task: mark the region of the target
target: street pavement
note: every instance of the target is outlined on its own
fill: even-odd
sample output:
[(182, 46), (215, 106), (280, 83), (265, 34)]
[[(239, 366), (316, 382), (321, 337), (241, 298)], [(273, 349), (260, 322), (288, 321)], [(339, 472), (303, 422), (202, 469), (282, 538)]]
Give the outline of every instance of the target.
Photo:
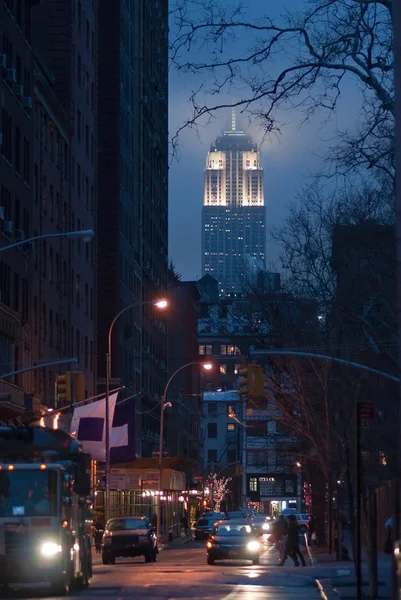
[[(205, 543), (184, 540), (180, 543), (168, 546), (160, 552), (156, 563), (145, 563), (143, 557), (132, 559), (118, 559), (115, 565), (101, 565), (99, 555), (94, 556), (94, 576), (88, 589), (80, 592), (71, 593), (69, 597), (85, 600), (124, 600), (130, 598), (137, 600), (302, 600), (317, 600), (321, 598), (316, 582), (317, 577), (325, 576), (318, 564), (295, 567), (289, 559), (284, 567), (278, 567), (278, 556), (276, 550), (269, 545), (264, 546), (259, 566), (255, 566), (245, 561), (221, 561), (212, 566), (206, 565), (206, 556)], [(44, 589), (32, 593), (32, 589), (13, 590), (7, 598), (46, 598)]]

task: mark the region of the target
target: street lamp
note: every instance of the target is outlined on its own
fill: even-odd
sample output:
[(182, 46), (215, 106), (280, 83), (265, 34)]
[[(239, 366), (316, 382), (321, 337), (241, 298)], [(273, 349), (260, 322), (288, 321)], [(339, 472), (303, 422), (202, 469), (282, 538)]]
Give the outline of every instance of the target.
[(40, 240), (50, 238), (60, 238), (58, 237), (76, 238), (80, 239), (84, 242), (89, 242), (93, 239), (94, 235), (93, 230), (75, 230), (77, 231), (72, 231), (52, 233), (48, 233), (39, 235), (26, 239), (20, 240), (11, 244), (1, 247), (0, 248), (0, 252), (14, 248), (22, 245), (31, 243)]
[[(198, 365), (207, 371), (210, 371), (213, 367), (213, 363), (205, 363), (198, 361), (193, 361), (183, 365), (174, 371), (166, 383), (160, 405), (160, 422), (159, 445), (159, 488), (162, 489), (162, 481), (163, 467), (162, 463), (163, 457), (164, 427), (164, 412), (166, 405), (166, 399), (169, 386), (173, 378), (182, 370), (193, 365)], [(160, 507), (161, 503), (159, 494), (156, 516), (157, 518), (157, 541), (160, 542)]]
[(115, 324), (122, 314), (134, 308), (143, 306), (147, 304), (152, 304), (157, 308), (162, 310), (168, 307), (168, 301), (165, 299), (161, 299), (155, 302), (155, 300), (135, 302), (125, 307), (117, 313), (110, 325), (108, 333), (108, 350), (106, 356), (106, 386), (105, 409), (105, 442), (106, 464), (106, 487), (105, 510), (105, 521), (107, 522), (109, 518), (110, 500), (110, 435), (109, 412), (110, 381), (111, 375), (111, 361), (112, 335), (113, 329)]

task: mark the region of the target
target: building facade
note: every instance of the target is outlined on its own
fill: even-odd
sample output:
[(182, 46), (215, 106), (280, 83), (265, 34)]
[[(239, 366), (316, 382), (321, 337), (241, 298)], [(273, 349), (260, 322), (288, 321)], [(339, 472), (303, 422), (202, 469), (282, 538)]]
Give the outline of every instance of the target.
[(237, 129), (235, 113), (233, 113), (231, 129), (226, 131), (213, 142), (206, 158), (203, 207), (202, 212), (202, 273), (211, 275), (219, 281), (219, 296), (236, 296), (241, 292), (250, 261), (257, 264), (259, 269), (264, 270), (265, 266), (266, 240), (266, 211), (264, 199), (263, 171), (257, 146), (245, 132)]
[[(9, 0), (1, 4), (2, 44), (0, 51), (1, 77), (0, 172), (1, 186), (0, 213), (2, 245), (6, 246), (36, 236), (55, 234), (56, 238), (22, 245), (4, 252), (0, 266), (1, 310), (0, 342), (2, 373), (31, 367), (37, 362), (51, 362), (70, 357), (78, 358), (78, 368), (86, 373), (86, 394), (94, 393), (96, 378), (94, 357), (96, 345), (95, 313), (90, 308), (90, 296), (95, 297), (96, 286), (93, 244), (84, 247), (82, 240), (71, 243), (58, 234), (79, 229), (95, 229), (95, 137), (87, 147), (83, 131), (89, 130), (94, 136), (95, 106), (88, 104), (84, 82), (78, 85), (72, 50), (81, 44), (88, 50), (82, 53), (91, 79), (95, 83), (95, 20), (92, 3), (17, 2)], [(56, 374), (72, 368), (67, 364), (56, 368), (52, 367), (32, 370), (2, 382), (0, 414), (1, 421), (26, 413), (39, 414), (42, 406), (56, 407), (55, 382)], [(84, 166), (80, 196), (72, 183), (75, 176), (75, 159)], [(74, 118), (77, 110), (86, 116), (79, 141)], [(78, 4), (86, 10), (85, 25), (78, 31), (78, 15), (73, 11)], [(93, 209), (84, 201), (86, 189), (93, 187)], [(89, 29), (89, 49), (86, 41)]]
[(181, 369), (172, 379), (166, 400), (172, 403), (172, 407), (166, 411), (166, 448), (170, 457), (178, 456), (187, 458), (193, 461), (194, 468), (199, 462), (201, 446), (199, 442), (201, 422), (201, 414), (202, 400), (201, 391), (203, 379), (202, 369), (199, 364), (197, 327), (198, 303), (200, 295), (197, 283), (193, 281), (174, 281), (170, 282), (168, 295), (171, 306), (169, 310), (169, 376)]
[[(95, 4), (90, 0), (63, 2), (44, 0), (31, 10), (32, 42), (37, 57), (35, 65), (35, 100), (34, 113), (35, 133), (34, 174), (35, 198), (38, 204), (36, 230), (39, 234), (81, 230), (97, 230), (96, 185), (96, 103), (97, 19)], [(97, 340), (96, 325), (96, 240), (92, 243), (60, 237), (55, 242), (45, 240), (39, 245), (38, 268), (36, 283), (37, 312), (39, 324), (36, 328), (36, 343), (41, 357), (46, 360), (50, 355), (75, 357), (78, 361), (78, 370), (85, 372), (85, 394), (88, 398), (96, 393), (96, 366), (95, 361)], [(55, 370), (41, 371), (41, 384), (49, 398), (54, 397), (54, 383), (57, 372), (64, 373), (69, 367), (62, 366)]]
[(113, 333), (111, 361), (112, 386), (125, 385), (125, 396), (136, 396), (136, 455), (149, 456), (158, 448), (159, 414), (154, 409), (161, 396), (167, 375), (167, 331), (165, 318), (157, 312), (152, 303), (167, 291), (167, 179), (168, 157), (167, 94), (167, 49), (168, 13), (166, 0), (132, 2), (101, 0), (98, 4), (99, 41), (98, 120), (99, 143), (98, 160), (98, 224), (98, 261), (99, 265), (98, 290), (99, 343), (98, 354), (99, 392), (104, 390), (108, 329), (117, 313), (125, 307), (135, 303), (135, 308), (124, 313), (117, 323)]

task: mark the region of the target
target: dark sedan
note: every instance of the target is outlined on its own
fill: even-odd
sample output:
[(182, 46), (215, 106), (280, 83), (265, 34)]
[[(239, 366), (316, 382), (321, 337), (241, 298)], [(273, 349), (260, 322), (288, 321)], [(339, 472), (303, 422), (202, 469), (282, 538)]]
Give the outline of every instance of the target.
[(212, 531), (214, 525), (220, 518), (224, 518), (223, 516), (219, 517), (217, 514), (212, 516), (202, 516), (197, 522), (194, 528), (194, 539), (197, 540), (207, 539)]
[(158, 550), (155, 530), (150, 524), (146, 517), (117, 517), (109, 520), (103, 535), (102, 542), (102, 558), (103, 564), (115, 564), (116, 557), (128, 557), (145, 556), (145, 562), (152, 562), (156, 561)]
[(207, 543), (207, 564), (213, 565), (216, 560), (234, 559), (249, 560), (255, 565), (259, 565), (260, 543), (257, 541), (255, 533), (251, 525), (241, 520), (226, 520), (217, 522), (214, 527)]

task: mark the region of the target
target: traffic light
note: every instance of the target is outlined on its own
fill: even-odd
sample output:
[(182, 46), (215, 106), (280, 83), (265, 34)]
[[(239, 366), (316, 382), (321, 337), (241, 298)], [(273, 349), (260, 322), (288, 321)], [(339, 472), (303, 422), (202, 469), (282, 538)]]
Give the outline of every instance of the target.
[(254, 398), (258, 398), (264, 396), (264, 387), (263, 368), (259, 365), (251, 364), (239, 370), (239, 374), (242, 378), (238, 381), (240, 386), (239, 393), (242, 396), (248, 396)]
[(75, 403), (81, 402), (85, 400), (85, 392), (86, 382), (85, 373), (83, 372), (76, 372), (74, 373), (75, 377)]
[(64, 373), (66, 374), (58, 375), (56, 377), (55, 393), (56, 397), (56, 404), (66, 405), (71, 403), (71, 373)]

